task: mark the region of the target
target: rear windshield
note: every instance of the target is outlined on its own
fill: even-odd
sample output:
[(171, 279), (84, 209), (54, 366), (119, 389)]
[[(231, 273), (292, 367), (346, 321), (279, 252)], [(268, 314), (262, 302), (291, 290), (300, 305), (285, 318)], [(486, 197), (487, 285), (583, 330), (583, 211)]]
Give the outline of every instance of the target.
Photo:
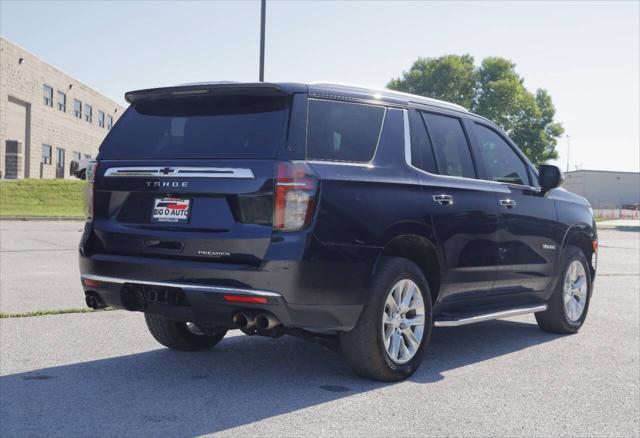
[(307, 153), (307, 159), (358, 162), (367, 162), (372, 159), (379, 139), (385, 108), (380, 106), (324, 100), (309, 99)]
[(289, 103), (287, 98), (236, 96), (211, 97), (205, 96), (157, 99), (139, 102), (129, 108), (116, 124), (100, 147), (100, 159), (205, 158), (274, 158), (284, 142)]

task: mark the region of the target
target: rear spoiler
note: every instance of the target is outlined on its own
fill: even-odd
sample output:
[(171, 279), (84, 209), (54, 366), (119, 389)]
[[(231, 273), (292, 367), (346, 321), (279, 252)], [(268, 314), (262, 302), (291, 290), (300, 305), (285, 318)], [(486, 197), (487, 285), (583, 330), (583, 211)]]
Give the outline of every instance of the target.
[(159, 99), (164, 99), (174, 97), (182, 97), (204, 95), (218, 96), (231, 95), (240, 95), (270, 97), (281, 97), (295, 93), (304, 93), (308, 91), (306, 85), (285, 83), (281, 84), (269, 83), (245, 83), (221, 82), (219, 83), (209, 83), (195, 84), (130, 91), (125, 94), (125, 100), (129, 103), (134, 105), (138, 102)]

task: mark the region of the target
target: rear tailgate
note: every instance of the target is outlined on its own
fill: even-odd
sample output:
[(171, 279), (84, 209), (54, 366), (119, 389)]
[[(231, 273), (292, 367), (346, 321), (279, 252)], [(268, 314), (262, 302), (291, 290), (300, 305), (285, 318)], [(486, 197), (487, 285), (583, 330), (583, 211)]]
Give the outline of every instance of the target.
[(273, 230), (273, 194), (277, 159), (285, 146), (292, 96), (276, 89), (261, 87), (236, 89), (226, 86), (221, 94), (218, 89), (199, 88), (148, 90), (126, 96), (133, 103), (114, 127), (100, 148), (95, 183), (94, 233), (105, 253), (207, 260), (222, 262), (258, 264), (266, 253)]
[[(94, 231), (106, 253), (157, 256), (170, 256), (176, 258), (210, 259), (239, 263), (258, 263), (266, 251), (272, 231), (273, 187), (275, 160), (240, 160), (158, 161), (152, 166), (147, 162), (105, 160), (100, 162), (96, 178), (96, 209), (94, 219)], [(168, 199), (179, 207), (187, 206), (185, 215), (176, 220), (156, 214)], [(173, 175), (163, 175), (169, 168)], [(135, 170), (137, 174), (133, 176), (127, 173)]]

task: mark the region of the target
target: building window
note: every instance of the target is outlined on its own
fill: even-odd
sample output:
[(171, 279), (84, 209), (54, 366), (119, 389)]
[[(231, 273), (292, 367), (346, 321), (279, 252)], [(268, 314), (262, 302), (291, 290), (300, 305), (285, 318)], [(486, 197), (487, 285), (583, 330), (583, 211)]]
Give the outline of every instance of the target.
[(89, 122), (90, 124), (92, 121), (92, 108), (90, 105), (86, 104), (85, 105), (84, 113), (85, 117), (85, 121)]
[(42, 147), (42, 163), (44, 164), (48, 164), (50, 165), (52, 161), (52, 146), (50, 145), (43, 144)]
[(112, 128), (113, 124), (113, 117), (110, 115), (108, 115), (107, 118), (107, 130), (110, 130)]
[(91, 158), (91, 155), (89, 154), (84, 154), (84, 158), (89, 159)]
[(43, 85), (43, 100), (45, 105), (48, 106), (52, 107), (53, 105), (53, 88), (47, 85)]
[(66, 112), (66, 94), (61, 91), (57, 91), (57, 104), (58, 110), (63, 111), (61, 112)]
[(65, 160), (65, 150), (62, 148), (56, 148), (57, 161), (56, 164), (56, 178), (64, 178)]
[(77, 100), (74, 99), (74, 116), (77, 118), (81, 119), (82, 117), (82, 105), (81, 101)]
[(82, 158), (82, 154), (78, 152), (72, 152), (73, 160), (79, 162)]
[(105, 126), (105, 113), (102, 111), (98, 111), (98, 126), (102, 128), (106, 127)]

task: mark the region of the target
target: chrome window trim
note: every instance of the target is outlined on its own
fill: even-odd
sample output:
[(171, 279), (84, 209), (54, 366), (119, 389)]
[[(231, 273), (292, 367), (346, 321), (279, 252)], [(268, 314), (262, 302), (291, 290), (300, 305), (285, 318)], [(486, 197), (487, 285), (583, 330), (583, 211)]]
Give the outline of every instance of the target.
[[(133, 166), (131, 167), (112, 167), (107, 169), (104, 174), (105, 177), (166, 177), (193, 178), (197, 177), (202, 178), (225, 178), (248, 179), (255, 179), (254, 170), (246, 168), (198, 167), (174, 167), (170, 166), (156, 167), (139, 167)], [(169, 173), (162, 173), (166, 169), (170, 169)]]
[(100, 282), (120, 284), (128, 283), (162, 287), (170, 287), (193, 291), (199, 291), (223, 294), (229, 294), (253, 296), (280, 298), (281, 294), (272, 291), (248, 289), (202, 285), (186, 283), (178, 283), (159, 281), (152, 281), (103, 276), (90, 274), (83, 274), (81, 278)]
[(417, 171), (438, 179), (450, 179), (459, 180), (477, 183), (478, 182), (490, 184), (496, 184), (511, 187), (528, 189), (534, 191), (539, 192), (542, 190), (536, 187), (525, 185), (521, 185), (497, 181), (488, 180), (480, 178), (472, 178), (449, 175), (436, 174), (428, 172), (413, 165), (411, 160), (412, 160), (411, 146), (410, 129), (408, 109), (404, 109), (404, 125), (405, 133), (404, 137), (405, 147), (405, 163), (411, 168)]

